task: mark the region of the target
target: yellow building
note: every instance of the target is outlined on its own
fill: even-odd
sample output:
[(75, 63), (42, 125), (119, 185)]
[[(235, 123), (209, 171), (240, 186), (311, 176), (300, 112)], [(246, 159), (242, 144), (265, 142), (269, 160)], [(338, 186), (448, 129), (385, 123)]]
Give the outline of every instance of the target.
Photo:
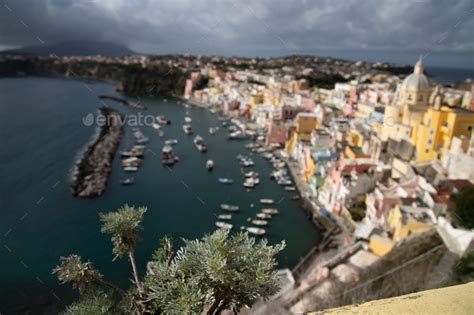
[(318, 128), (319, 124), (318, 117), (316, 114), (310, 113), (306, 113), (302, 112), (297, 114), (296, 119), (296, 131), (300, 140), (306, 141), (310, 141), (311, 139), (311, 133)]
[(395, 244), (395, 242), (389, 238), (381, 235), (380, 235), (375, 234), (370, 237), (369, 246), (369, 250), (375, 254), (379, 256), (383, 256), (387, 254), (387, 253), (391, 251)]
[(392, 105), (385, 107), (384, 119), (382, 128), (378, 129), (381, 140), (386, 141), (390, 138), (398, 141), (403, 140), (409, 141), (416, 149), (416, 162), (425, 162), (440, 158), (448, 151), (453, 137), (458, 136), (470, 136), (474, 125), (474, 114), (467, 110), (443, 106), (443, 93), (440, 87), (436, 87), (432, 92), (428, 79), (423, 73), (424, 69), (421, 60), (416, 63), (414, 73), (405, 78), (399, 89), (397, 96)]
[(392, 233), (392, 237), (395, 242), (405, 238), (414, 233), (427, 231), (435, 228), (435, 217), (432, 211), (427, 208), (418, 208), (403, 206), (397, 206), (390, 211), (387, 220), (387, 222)]
[(412, 141), (415, 145), (417, 150), (416, 162), (424, 162), (436, 159), (443, 159), (445, 154), (449, 151), (453, 137), (460, 137), (464, 136), (470, 138), (474, 124), (474, 113), (465, 109), (442, 106), (442, 92), (437, 88), (433, 95), (434, 101), (433, 107), (431, 107), (425, 112), (423, 120), (415, 129), (413, 134)]

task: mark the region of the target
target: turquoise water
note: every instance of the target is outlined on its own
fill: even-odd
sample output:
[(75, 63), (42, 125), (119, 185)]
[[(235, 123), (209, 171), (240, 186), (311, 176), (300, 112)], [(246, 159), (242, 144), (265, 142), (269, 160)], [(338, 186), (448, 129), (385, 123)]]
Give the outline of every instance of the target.
[[(0, 313), (16, 310), (23, 310), (21, 306), (35, 305), (41, 309), (66, 303), (71, 295), (68, 287), (60, 286), (51, 272), (60, 257), (74, 253), (94, 262), (107, 279), (123, 286), (128, 285), (130, 276), (128, 262), (124, 259), (112, 263), (111, 243), (109, 237), (100, 233), (98, 213), (114, 210), (125, 203), (148, 206), (148, 212), (145, 217), (142, 238), (137, 250), (137, 259), (142, 271), (162, 236), (168, 234), (174, 237), (177, 244), (181, 244), (180, 238), (194, 239), (214, 230), (215, 214), (221, 213), (217, 205), (224, 202), (241, 205), (241, 211), (231, 220), (235, 227), (248, 225), (247, 220), (260, 210), (258, 199), (267, 197), (282, 201), (278, 206), (280, 214), (273, 219), (267, 229), (270, 244), (285, 240), (288, 246), (278, 258), (280, 267), (293, 267), (318, 240), (320, 235), (297, 202), (289, 200), (291, 194), (269, 179), (270, 165), (261, 156), (254, 155), (255, 168), (261, 175), (261, 185), (247, 193), (242, 185), (243, 175), (235, 157), (240, 153), (249, 154), (244, 141), (228, 141), (222, 128), (214, 137), (208, 134), (208, 127), (220, 125), (217, 117), (202, 109), (196, 108), (187, 109), (172, 100), (140, 99), (149, 108), (144, 114), (163, 114), (172, 120), (172, 125), (165, 127), (166, 138), (175, 138), (180, 141), (174, 148), (181, 161), (170, 170), (162, 166), (160, 154), (164, 142), (153, 128), (145, 126), (140, 129), (151, 139), (141, 169), (134, 175), (136, 184), (128, 187), (121, 186), (118, 181), (126, 176), (120, 168), (120, 159), (115, 158), (106, 194), (96, 199), (76, 199), (70, 193), (70, 169), (78, 155), (96, 132), (95, 127), (85, 127), (81, 119), (89, 113), (94, 113), (101, 104), (97, 97), (101, 94), (114, 95), (115, 86), (103, 83), (41, 78), (0, 79), (0, 134), (2, 141), (0, 159)], [(193, 121), (193, 128), (207, 140), (209, 149), (206, 154), (198, 153), (192, 142), (193, 136), (185, 135), (181, 127), (187, 110)], [(121, 149), (133, 144), (131, 128), (127, 126)], [(138, 112), (108, 101), (107, 103), (125, 114), (135, 114)], [(233, 178), (235, 183), (229, 186), (219, 184), (216, 179), (221, 176)], [(207, 172), (205, 162), (210, 158), (216, 162), (214, 172)]]

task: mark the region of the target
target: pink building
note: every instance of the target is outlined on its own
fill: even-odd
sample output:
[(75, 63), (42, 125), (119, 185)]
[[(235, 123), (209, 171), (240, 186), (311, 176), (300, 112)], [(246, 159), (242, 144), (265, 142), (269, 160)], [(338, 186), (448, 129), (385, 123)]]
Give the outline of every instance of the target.
[(269, 125), (266, 140), (266, 145), (275, 144), (279, 144), (282, 146), (286, 145), (285, 144), (286, 138), (286, 127), (283, 125), (278, 125), (274, 122), (270, 122)]

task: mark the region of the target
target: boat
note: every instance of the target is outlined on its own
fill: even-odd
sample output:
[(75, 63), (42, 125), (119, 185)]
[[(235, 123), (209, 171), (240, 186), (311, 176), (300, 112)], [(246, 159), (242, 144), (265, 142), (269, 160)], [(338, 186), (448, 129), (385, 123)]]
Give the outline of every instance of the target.
[(207, 146), (204, 141), (204, 140), (201, 136), (197, 135), (193, 140), (194, 144), (199, 151), (202, 152), (206, 152), (207, 150)]
[(193, 133), (192, 126), (190, 124), (187, 124), (183, 125), (183, 131), (187, 134), (191, 134)]
[(220, 205), (221, 209), (228, 211), (234, 212), (239, 210), (239, 206), (235, 205), (226, 204), (222, 204)]
[(134, 145), (131, 149), (119, 152), (122, 157), (142, 157), (144, 154), (145, 146), (141, 145)]
[(274, 203), (274, 200), (272, 199), (260, 199), (260, 203), (265, 204), (269, 204), (269, 205)]
[(265, 213), (258, 213), (256, 214), (257, 218), (262, 219), (267, 219), (267, 220), (272, 218), (273, 217), (269, 214)]
[(261, 212), (267, 214), (274, 215), (278, 214), (278, 209), (274, 208), (265, 208), (261, 210)]
[(243, 184), (244, 187), (249, 188), (253, 188), (255, 185), (252, 179), (247, 179), (249, 180), (246, 180)]
[(138, 167), (134, 166), (127, 166), (122, 169), (126, 172), (134, 172), (138, 171)]
[(208, 160), (206, 163), (206, 168), (210, 171), (213, 169), (214, 165), (214, 164), (213, 160)]
[(122, 166), (125, 167), (131, 166), (136, 167), (140, 166), (142, 160), (136, 157), (128, 157), (130, 158), (123, 159), (122, 162)]
[(130, 177), (120, 181), (120, 184), (123, 185), (130, 185), (134, 184), (134, 177)]
[(238, 130), (238, 131), (233, 132), (229, 134), (228, 138), (232, 140), (242, 140), (247, 138), (242, 132)]
[(249, 167), (254, 166), (254, 162), (249, 158), (246, 158), (241, 160), (240, 165), (244, 167)]
[(165, 116), (161, 115), (157, 116), (156, 115), (156, 119), (158, 123), (158, 124), (163, 125), (170, 125), (171, 123), (171, 121), (170, 120), (165, 118)]
[(255, 178), (259, 176), (259, 173), (252, 171), (248, 172), (243, 175), (246, 177), (250, 177)]
[(193, 120), (189, 117), (188, 116), (184, 117), (185, 122), (187, 123), (191, 123), (192, 121)]
[(268, 221), (264, 220), (260, 220), (256, 219), (258, 220), (252, 220), (251, 222), (255, 225), (262, 226), (266, 226), (268, 223)]
[(170, 140), (166, 140), (165, 143), (167, 145), (174, 145), (178, 143), (178, 140), (176, 139), (168, 139)]
[(216, 127), (217, 128), (210, 127), (209, 130), (209, 134), (213, 135), (217, 132), (218, 128)]
[(163, 138), (165, 134), (163, 130), (158, 130), (158, 134), (160, 138)]
[(232, 218), (232, 214), (220, 214), (216, 217), (218, 217), (218, 219), (223, 220), (231, 220)]
[(153, 123), (152, 126), (154, 129), (159, 130), (161, 127), (159, 124), (155, 123)]
[(261, 236), (266, 234), (266, 231), (264, 229), (255, 227), (247, 227), (246, 230), (250, 233), (256, 235)]
[(137, 138), (135, 142), (138, 144), (144, 144), (149, 142), (149, 138), (145, 136), (141, 137), (143, 138), (138, 139)]
[(162, 150), (162, 163), (165, 165), (173, 165), (177, 160), (173, 153), (172, 147), (169, 145), (165, 145)]
[(277, 181), (278, 184), (284, 186), (288, 186), (292, 184), (291, 180), (285, 179), (281, 179)]
[(218, 181), (223, 184), (229, 184), (229, 185), (233, 183), (233, 180), (228, 178), (218, 178)]
[(287, 191), (294, 191), (297, 189), (293, 186), (287, 186), (283, 188)]
[(299, 195), (294, 195), (289, 198), (292, 200), (300, 200), (301, 198), (301, 196)]
[(222, 229), (224, 229), (228, 230), (232, 229), (233, 225), (225, 222), (219, 221), (215, 222), (216, 226)]

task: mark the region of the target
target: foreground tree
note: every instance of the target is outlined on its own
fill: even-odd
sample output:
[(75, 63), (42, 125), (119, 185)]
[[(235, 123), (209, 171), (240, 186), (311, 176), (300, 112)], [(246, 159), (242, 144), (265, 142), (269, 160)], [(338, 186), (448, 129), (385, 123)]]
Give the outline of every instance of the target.
[(474, 229), (474, 186), (464, 187), (459, 193), (450, 196), (451, 201), (453, 201), (455, 205), (454, 211), (456, 215), (455, 220), (457, 224), (464, 227), (468, 229)]
[(146, 208), (142, 207), (137, 208), (126, 205), (115, 212), (100, 215), (102, 226), (101, 231), (112, 235), (114, 259), (127, 256), (130, 262), (133, 279), (131, 287), (126, 291), (104, 280), (102, 275), (96, 270), (91, 262), (84, 262), (76, 255), (61, 257), (60, 263), (53, 271), (62, 283), (71, 283), (80, 293), (80, 299), (66, 309), (65, 314), (199, 314), (206, 310), (207, 314), (217, 314), (226, 309), (237, 311), (246, 305), (250, 306), (259, 298), (267, 298), (278, 291), (278, 281), (275, 269), (275, 255), (284, 248), (284, 242), (272, 247), (264, 240), (257, 242), (246, 233), (231, 234), (227, 231), (219, 230), (198, 240), (190, 241), (185, 240), (185, 245), (175, 253), (171, 238), (165, 237), (147, 265), (147, 271), (142, 279), (138, 272), (134, 252), (139, 240), (139, 233), (143, 216), (146, 212)]

